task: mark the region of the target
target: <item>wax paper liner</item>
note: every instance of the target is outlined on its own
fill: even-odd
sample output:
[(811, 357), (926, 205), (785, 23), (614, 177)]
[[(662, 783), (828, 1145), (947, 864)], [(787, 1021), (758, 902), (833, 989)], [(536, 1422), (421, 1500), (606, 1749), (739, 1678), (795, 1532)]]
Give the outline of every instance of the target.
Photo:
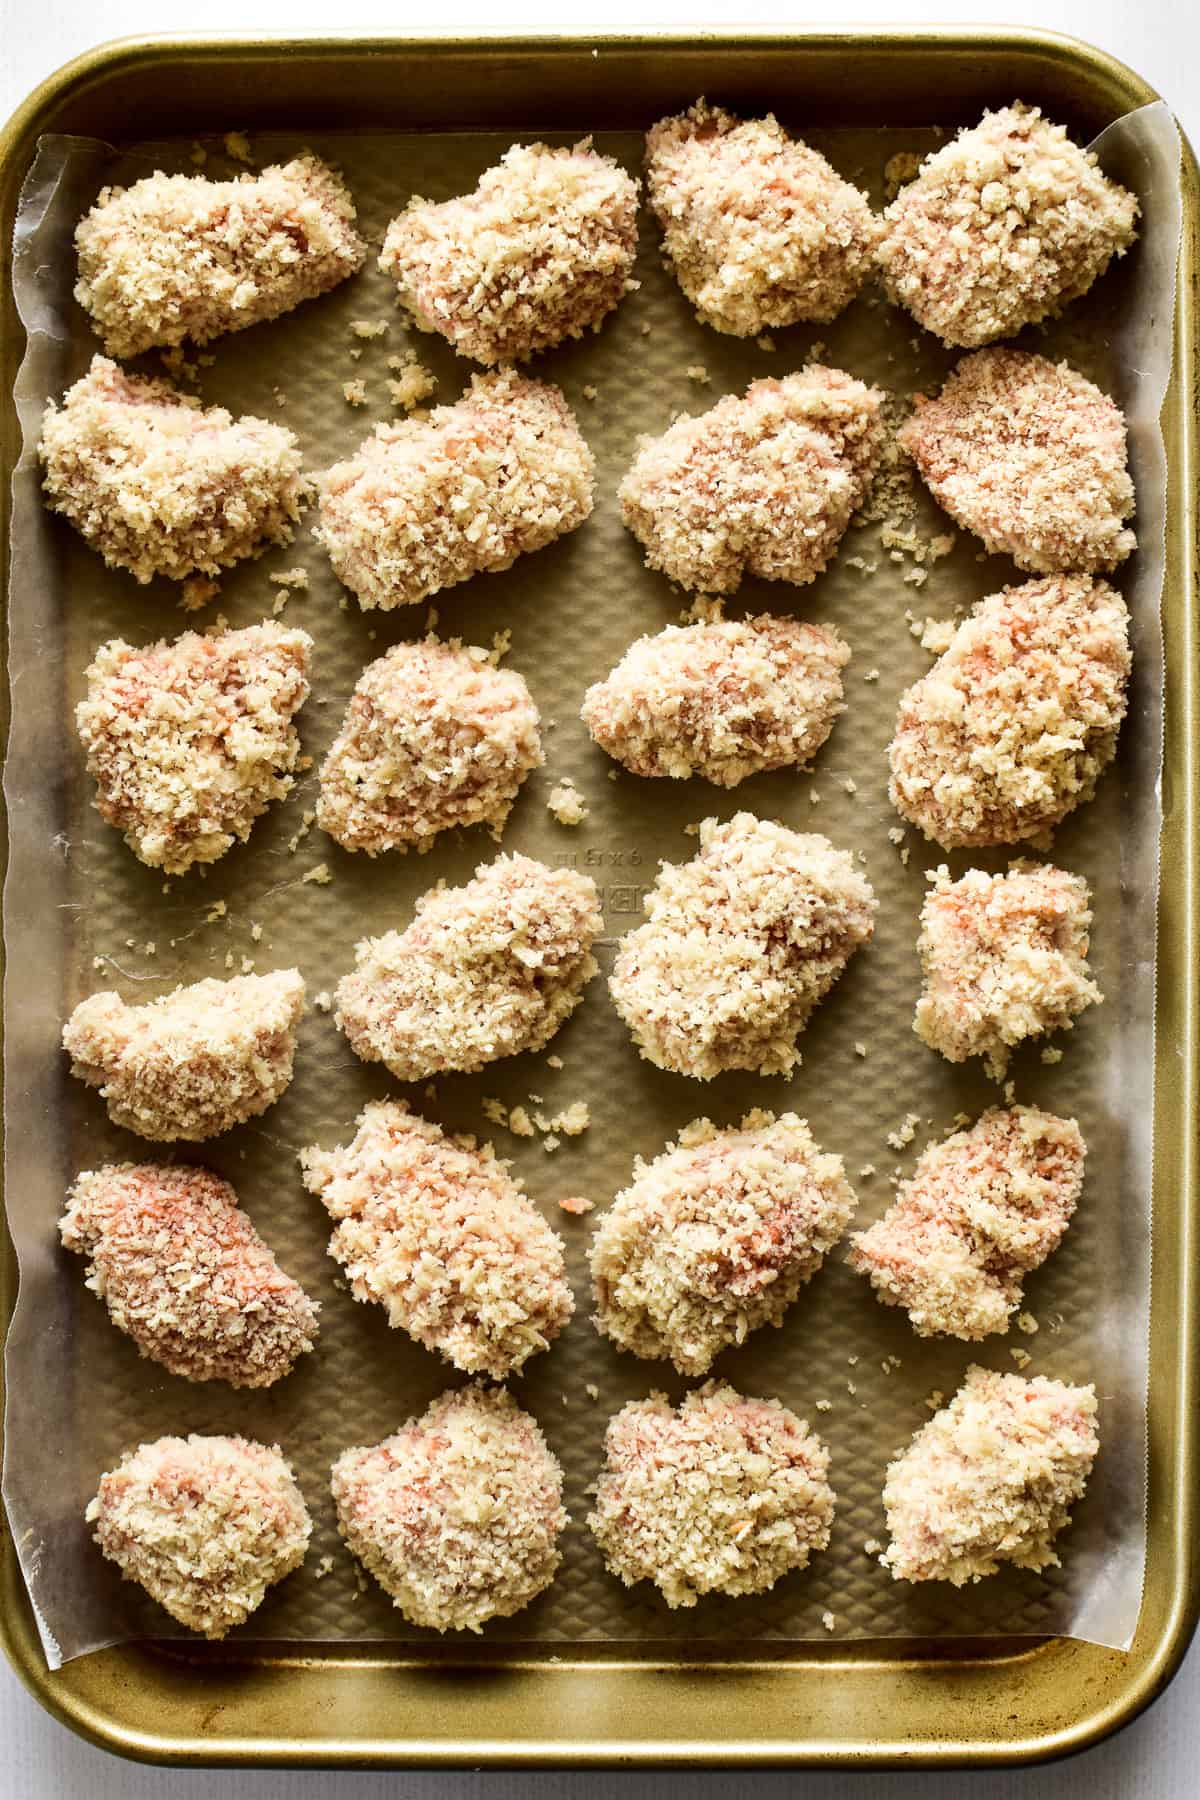
[[(731, 793), (616, 774), (577, 720), (581, 696), (637, 636), (676, 619), (687, 599), (645, 568), (614, 502), (636, 435), (816, 354), (903, 395), (938, 382), (954, 359), (870, 289), (834, 325), (742, 344), (699, 326), (661, 262), (656, 231), (643, 217), (638, 289), (594, 337), (541, 358), (535, 372), (562, 384), (598, 457), (598, 507), (585, 528), (540, 554), (439, 596), (440, 630), (484, 645), (511, 629), (510, 663), (527, 675), (546, 724), (547, 767), (525, 785), (503, 845), (591, 871), (603, 891), (606, 970), (616, 937), (635, 923), (658, 861), (695, 852), (686, 825), (748, 807), (861, 851), (881, 903), (877, 933), (809, 1027), (795, 1078), (690, 1083), (640, 1061), (599, 980), (547, 1056), (522, 1057), (406, 1096), (444, 1126), (492, 1135), (566, 1239), (578, 1313), (562, 1339), (513, 1384), (563, 1462), (571, 1521), (558, 1580), (526, 1613), (486, 1628), (493, 1643), (558, 1646), (600, 1639), (664, 1648), (844, 1637), (1065, 1634), (1126, 1646), (1138, 1614), (1144, 1554), (1155, 910), (1163, 675), (1159, 612), (1163, 570), (1165, 458), (1158, 420), (1169, 371), (1180, 204), (1178, 133), (1159, 104), (1118, 121), (1098, 143), (1106, 168), (1141, 195), (1139, 243), (1063, 320), (1026, 341), (1065, 354), (1114, 391), (1130, 419), (1140, 548), (1120, 577), (1134, 616), (1135, 678), (1119, 755), (1094, 801), (1057, 834), (1052, 856), (1093, 884), (1095, 971), (1105, 993), (1047, 1066), (1035, 1046), (1013, 1059), (1016, 1096), (1079, 1117), (1090, 1148), (1086, 1194), (1063, 1247), (1026, 1285), (1038, 1330), (969, 1345), (923, 1341), (833, 1254), (779, 1330), (761, 1331), (715, 1366), (745, 1393), (779, 1395), (830, 1443), (838, 1510), (831, 1548), (766, 1596), (671, 1613), (646, 1583), (629, 1592), (608, 1575), (584, 1525), (608, 1416), (631, 1397), (686, 1387), (668, 1368), (619, 1355), (589, 1324), (585, 1222), (559, 1213), (558, 1198), (584, 1193), (602, 1207), (646, 1157), (698, 1114), (733, 1123), (750, 1107), (795, 1108), (846, 1162), (867, 1223), (928, 1139), (997, 1097), (980, 1072), (951, 1067), (911, 1033), (924, 870), (943, 858), (911, 830), (893, 843), (884, 754), (900, 693), (929, 663), (909, 625), (958, 611), (1019, 576), (963, 533), (941, 561), (919, 555), (947, 523), (920, 491), (902, 543), (882, 541), (880, 520), (852, 528), (830, 570), (809, 589), (748, 582), (730, 613), (770, 610), (834, 621), (851, 641), (847, 708), (811, 773), (758, 776)], [(116, 634), (140, 643), (187, 628), (175, 588), (113, 573), (40, 503), (35, 452), (42, 406), (84, 370), (97, 344), (73, 297), (73, 226), (104, 183), (194, 163), (184, 142), (126, 149), (61, 136), (41, 142), (15, 231), (15, 285), (29, 340), (17, 391), (25, 447), (15, 474), (9, 642), (12, 724), (4, 783), (8, 809), (5, 1170), (9, 1226), (20, 1258), (20, 1294), (8, 1342), (4, 1500), (50, 1663), (134, 1636), (173, 1636), (168, 1618), (99, 1556), (82, 1517), (99, 1475), (135, 1443), (167, 1432), (236, 1431), (280, 1444), (295, 1465), (316, 1525), (309, 1557), (238, 1634), (253, 1639), (437, 1644), (404, 1621), (340, 1546), (327, 1484), (329, 1463), (345, 1445), (377, 1440), (460, 1377), (350, 1296), (325, 1252), (328, 1221), (298, 1180), (297, 1149), (345, 1140), (365, 1099), (397, 1091), (385, 1072), (361, 1065), (319, 1007), (305, 1017), (293, 1086), (265, 1117), (187, 1154), (228, 1175), (263, 1234), (324, 1308), (319, 1346), (283, 1384), (257, 1394), (187, 1384), (137, 1356), (56, 1239), (65, 1191), (80, 1168), (157, 1152), (110, 1126), (99, 1098), (70, 1077), (58, 1046), (62, 1020), (81, 997), (106, 986), (140, 1001), (206, 975), (299, 964), (314, 996), (333, 987), (361, 936), (408, 920), (415, 897), (440, 877), (460, 882), (496, 849), (482, 828), (442, 840), (428, 857), (352, 858), (304, 822), (315, 801), (315, 770), (218, 865), (170, 882), (139, 864), (94, 811), (70, 717), (96, 646)], [(1055, 1569), (1005, 1573), (964, 1591), (894, 1583), (865, 1546), (885, 1536), (880, 1493), (885, 1465), (974, 1359), (1009, 1370), (1024, 1351), (1033, 1371), (1098, 1386), (1103, 1450)], [(452, 400), (471, 373), (440, 341), (407, 330), (373, 258), (359, 278), (285, 319), (221, 340), (189, 370), (205, 400), (279, 419), (297, 431), (313, 469), (349, 452), (388, 409), (386, 358), (413, 346)], [(281, 594), (268, 575), (302, 565), (311, 579), (284, 614), (314, 635), (314, 691), (301, 720), (306, 751), (319, 763), (363, 664), (426, 626), (425, 607), (362, 615), (304, 527), (296, 542), (230, 574), (204, 620), (257, 621)], [(437, 199), (468, 188), (511, 138), (399, 134), (321, 137), (313, 146), (343, 165), (372, 243), (414, 191)], [(813, 140), (879, 201), (892, 154), (931, 148), (941, 132), (834, 130)], [(550, 1114), (585, 1099), (592, 1127), (553, 1151), (485, 1124), (485, 1096)], [(546, 811), (550, 786), (567, 775), (587, 798), (587, 822), (569, 831)], [(599, 132), (596, 143), (637, 171), (639, 139)], [(298, 139), (255, 140), (256, 163), (286, 157)], [(201, 147), (209, 174), (233, 170), (216, 141)], [(900, 1150), (886, 1141), (911, 1113), (920, 1123)], [(948, 858), (1002, 868), (1009, 852)], [(380, 338), (356, 337), (353, 320), (385, 322)], [(367, 406), (348, 405), (344, 384), (362, 379)]]

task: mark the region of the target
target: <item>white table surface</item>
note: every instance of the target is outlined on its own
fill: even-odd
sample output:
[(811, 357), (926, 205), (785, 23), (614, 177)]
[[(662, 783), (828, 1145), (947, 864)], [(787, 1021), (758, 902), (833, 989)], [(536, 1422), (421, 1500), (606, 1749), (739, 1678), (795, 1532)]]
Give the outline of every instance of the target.
[[(0, 1800), (233, 1800), (348, 1800), (400, 1794), (422, 1800), (508, 1800), (509, 1796), (604, 1800), (620, 1792), (621, 1800), (732, 1800), (798, 1791), (808, 1800), (844, 1800), (867, 1791), (872, 1800), (950, 1800), (1195, 1800), (1200, 1794), (1200, 1646), (1196, 1647), (1166, 1697), (1122, 1735), (1085, 1755), (1046, 1769), (982, 1775), (617, 1775), (452, 1774), (407, 1776), (165, 1771), (128, 1764), (82, 1743), (40, 1710), (0, 1659)], [(734, 6), (727, 0), (595, 0), (576, 14), (560, 0), (513, 0), (501, 10), (483, 0), (445, 0), (433, 13), (406, 0), (354, 0), (335, 8), (314, 0), (202, 0), (176, 6), (159, 0), (0, 0), (0, 117), (6, 116), (35, 84), (76, 53), (107, 39), (138, 32), (352, 28), (366, 31), (631, 30), (744, 26), (785, 27), (863, 23), (986, 23), (1041, 26), (1082, 36), (1128, 62), (1171, 102), (1193, 142), (1200, 145), (1200, 18), (1193, 0), (1046, 0), (897, 3), (886, 0), (749, 0)]]

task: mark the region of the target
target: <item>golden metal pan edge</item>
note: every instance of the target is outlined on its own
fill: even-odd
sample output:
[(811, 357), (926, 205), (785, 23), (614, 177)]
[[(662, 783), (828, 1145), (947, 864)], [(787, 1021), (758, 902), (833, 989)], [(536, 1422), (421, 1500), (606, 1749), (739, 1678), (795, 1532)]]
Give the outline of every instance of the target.
[[(803, 1646), (794, 1657), (658, 1660), (609, 1646), (552, 1664), (540, 1653), (389, 1659), (375, 1646), (314, 1646), (312, 1654), (122, 1646), (47, 1673), (10, 1539), (0, 1520), (0, 1638), (19, 1676), (44, 1706), (90, 1740), (123, 1755), (178, 1764), (354, 1766), (922, 1766), (1034, 1762), (1080, 1750), (1128, 1722), (1163, 1690), (1181, 1660), (1200, 1608), (1198, 1481), (1196, 1023), (1197, 788), (1195, 706), (1198, 275), (1200, 271), (1200, 176), (1184, 149), (1184, 221), (1174, 377), (1164, 416), (1171, 470), (1164, 628), (1168, 669), (1160, 927), (1154, 1267), (1150, 1412), (1150, 1535), (1143, 1619), (1128, 1655), (1060, 1639), (1035, 1644)], [(546, 110), (547, 68), (563, 115), (601, 106), (617, 72), (622, 107), (644, 114), (659, 92), (687, 85), (728, 88), (800, 95), (853, 56), (857, 105), (903, 118), (976, 111), (975, 101), (1016, 91), (1091, 129), (1155, 96), (1142, 80), (1104, 53), (1050, 33), (956, 30), (475, 40), (300, 37), (127, 39), (86, 53), (41, 85), (0, 133), (0, 220), (8, 243), (18, 188), (36, 135), (47, 128), (117, 134), (131, 101), (169, 106), (177, 132), (263, 115), (262, 64), (273, 66), (267, 109), (276, 121), (357, 120), (364, 109), (393, 107), (404, 65), (436, 63), (439, 82), (423, 82), (426, 117), (471, 117), (470, 90), (486, 69), (492, 105), (527, 124)], [(0, 298), (0, 454), (9, 469), (17, 446), (11, 391), (21, 336), (7, 283)], [(8, 1320), (16, 1287), (8, 1241), (0, 1268), (0, 1307)], [(7, 559), (7, 483), (0, 499), (0, 551)]]

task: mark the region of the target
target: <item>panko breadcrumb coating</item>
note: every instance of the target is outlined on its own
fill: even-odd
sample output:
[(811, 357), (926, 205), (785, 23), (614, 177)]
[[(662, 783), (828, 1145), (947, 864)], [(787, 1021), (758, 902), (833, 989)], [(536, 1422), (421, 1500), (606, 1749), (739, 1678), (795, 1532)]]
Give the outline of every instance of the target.
[(564, 1277), (563, 1245), (490, 1145), (451, 1136), (397, 1102), (379, 1102), (363, 1109), (352, 1143), (326, 1152), (313, 1145), (299, 1153), (305, 1184), (320, 1199), (336, 1223), (328, 1253), (346, 1269), (355, 1299), (384, 1305), (389, 1323), (464, 1371), (505, 1379), (556, 1337), (574, 1312), (573, 1297)]
[(632, 1031), (642, 1056), (657, 1066), (704, 1081), (732, 1068), (787, 1075), (801, 1060), (794, 1041), (857, 949), (873, 937), (876, 896), (850, 856), (818, 834), (800, 834), (742, 811), (726, 824), (710, 818), (700, 825), (700, 854), (681, 866), (664, 863), (645, 904), (648, 920), (621, 941), (609, 985), (615, 1007)]
[(1057, 364), (1031, 353), (1001, 346), (962, 359), (936, 397), (915, 396), (914, 410), (897, 435), (941, 507), (959, 524), (981, 538), (989, 553), (1010, 555), (1021, 569), (1039, 574), (1060, 571), (1109, 572), (1136, 548), (1136, 534), (1124, 524), (1134, 511), (1135, 495), (1127, 464), (1126, 420), (1110, 396), (1064, 361)]
[(764, 1324), (782, 1326), (785, 1313), (845, 1230), (857, 1202), (839, 1156), (820, 1152), (805, 1121), (793, 1114), (749, 1113), (738, 1128), (719, 1131), (706, 1119), (696, 1120), (649, 1165), (636, 1161), (631, 1185), (618, 1194), (599, 1225), (589, 1254), (599, 1329), (621, 1347), (643, 1358), (668, 1357), (681, 1375), (703, 1376), (721, 1351)]
[(61, 410), (51, 401), (44, 412), (39, 450), (48, 504), (74, 526), (110, 567), (125, 569), (144, 585), (159, 575), (179, 582), (198, 572), (211, 576), (272, 546), (289, 543), (309, 492), (295, 435), (280, 426), (250, 415), (235, 419), (224, 407), (207, 407), (162, 379), (133, 376), (98, 354), (87, 372), (64, 395)]
[(96, 1526), (95, 1542), (126, 1578), (135, 1581), (180, 1624), (211, 1639), (220, 1639), (255, 1612), (269, 1588), (303, 1563), (312, 1525), (292, 1471), (278, 1449), (242, 1438), (193, 1434), (186, 1438), (168, 1436), (141, 1445), (101, 1477), (98, 1492), (87, 1508), (85, 1519)]
[(682, 779), (698, 774), (717, 785), (731, 788), (758, 771), (805, 765), (826, 740), (843, 708), (842, 670), (850, 658), (850, 649), (835, 628), (767, 615), (741, 621), (718, 620), (671, 627), (636, 641), (606, 679), (587, 689), (581, 716), (598, 745), (636, 775)]
[(479, 867), (473, 880), (458, 888), (435, 887), (417, 902), (415, 918), (407, 928), (359, 943), (355, 968), (337, 985), (335, 1021), (362, 1060), (383, 1062), (400, 1081), (422, 1080), (446, 1071), (475, 1072), (498, 1058), (543, 1048), (580, 1002), (584, 986), (598, 971), (590, 950), (603, 925), (596, 887), (591, 878), (516, 854)]
[(985, 598), (955, 631), (948, 648), (928, 673), (902, 695), (890, 752), (890, 799), (902, 815), (944, 848), (1015, 843), (1050, 830), (1093, 796), (1100, 776), (1113, 759), (1126, 705), (1131, 662), (1126, 601), (1107, 584), (1082, 575), (1057, 575), (1036, 579)]
[(773, 115), (745, 121), (701, 99), (683, 114), (661, 120), (646, 134), (647, 199), (664, 233), (664, 248), (686, 297), (696, 306), (699, 320), (722, 332), (743, 337), (801, 322), (829, 322), (845, 308), (871, 271), (879, 226), (865, 195), (842, 179), (824, 156), (789, 136)]
[(897, 1581), (945, 1580), (958, 1587), (996, 1573), (1003, 1562), (1034, 1571), (1059, 1564), (1053, 1541), (1070, 1521), (1071, 1507), (1082, 1497), (1098, 1448), (1094, 1386), (1076, 1387), (1048, 1378), (999, 1373), (973, 1365), (951, 1403), (936, 1413), (889, 1466), (883, 1493), (891, 1544), (879, 1559)]
[(1104, 176), (1093, 153), (1082, 150), (1036, 109), (1019, 103), (991, 113), (924, 160), (917, 177), (904, 186), (884, 214), (884, 233), (876, 254), (889, 296), (947, 345), (973, 348), (1015, 334), (1026, 326), (1056, 315), (1071, 301), (1085, 294), (1115, 256), (1122, 256), (1136, 238), (1137, 198)]
[(288, 163), (226, 181), (157, 172), (125, 189), (105, 188), (75, 231), (80, 273), (74, 296), (89, 315), (110, 356), (131, 358), (155, 346), (202, 345), (223, 334), (275, 318), (338, 285), (361, 268), (367, 248), (354, 229), (355, 208), (343, 181), (333, 169), (307, 151)]
[(63, 1030), (63, 1046), (72, 1059), (71, 1073), (99, 1091), (113, 1123), (153, 1141), (204, 1141), (268, 1110), (291, 1082), (296, 1031), (304, 1006), (305, 982), (295, 968), (265, 974), (203, 980), (142, 1005), (129, 1006), (112, 990), (96, 994), (77, 1005)]
[(489, 1619), (517, 1614), (551, 1583), (562, 1559), (556, 1541), (569, 1520), (562, 1504), (562, 1471), (535, 1421), (506, 1392), (474, 1384), (439, 1396), (423, 1414), (377, 1445), (346, 1450), (333, 1466), (331, 1486), (343, 1539), (411, 1623), (438, 1631), (479, 1630)]
[(662, 1393), (628, 1404), (610, 1421), (606, 1435), (606, 1467), (597, 1484), (595, 1508), (587, 1521), (611, 1571), (628, 1587), (643, 1579), (654, 1582), (671, 1608), (694, 1606), (701, 1596), (715, 1592), (731, 1596), (764, 1593), (828, 1545), (836, 1500), (826, 1478), (830, 1456), (819, 1438), (776, 1400), (741, 1397), (732, 1387), (711, 1380), (673, 1409)]
[(119, 830), (139, 860), (173, 875), (220, 858), (237, 842), (244, 842), (267, 807), (290, 792), (301, 745), (292, 719), (310, 693), (307, 676), (312, 640), (306, 632), (268, 620), (243, 630), (189, 633), (139, 649), (117, 639), (102, 645), (87, 672), (88, 696), (75, 709), (76, 726), (97, 791), (94, 806), (107, 823)]
[(743, 395), (729, 395), (697, 418), (683, 413), (660, 437), (644, 439), (618, 490), (624, 522), (646, 550), (646, 563), (691, 591), (733, 594), (747, 575), (805, 586), (823, 571), (864, 497), (883, 450), (882, 393), (840, 371), (809, 363), (799, 374), (753, 382)]
[(435, 205), (417, 198), (389, 225), (378, 267), (398, 282), (400, 302), (421, 329), (440, 333), (461, 354), (484, 364), (519, 361), (599, 326), (628, 290), (637, 247), (637, 185), (612, 158), (596, 153), (587, 138), (573, 147), (553, 149), (544, 144), (516, 145), (482, 175), (474, 192)]
[(298, 1357), (314, 1347), (319, 1308), (281, 1268), (226, 1182), (206, 1169), (176, 1165), (123, 1163), (83, 1172), (73, 1185), (59, 1228), (64, 1248), (90, 1257), (87, 1284), (104, 1300), (114, 1324), (133, 1339), (141, 1353), (195, 1383), (222, 1379), (237, 1388), (265, 1388), (289, 1373)]
[(413, 604), (477, 574), (507, 569), (521, 554), (539, 550), (583, 524), (593, 507), (594, 460), (560, 389), (504, 370), (477, 376), (456, 404), (435, 408), (426, 417), (379, 425), (351, 459), (330, 467), (319, 479), (320, 538), (340, 579), (367, 609)]
[(1071, 1028), (1078, 1013), (1104, 998), (1088, 969), (1090, 894), (1086, 881), (1052, 865), (1017, 862), (1006, 873), (989, 874), (975, 868), (953, 882), (945, 865), (935, 871), (922, 909), (919, 948), (924, 974), (924, 990), (917, 1004), (913, 1029), (924, 1042), (954, 1063), (981, 1055), (988, 1075), (1003, 1080), (1011, 1049), (1024, 1040)]
[(1057, 1248), (1075, 1210), (1082, 1186), (1086, 1145), (1076, 1122), (1028, 1106), (987, 1110), (974, 1125), (928, 1145), (883, 1218), (851, 1238), (850, 1266), (868, 1277), (880, 1301), (904, 1308), (918, 1336), (948, 1335), (971, 1341), (1004, 1330), (1022, 1302), (1022, 1280)]
[(522, 675), (492, 665), (485, 650), (429, 640), (401, 643), (366, 668), (355, 687), (343, 724), (321, 768), (317, 823), (346, 849), (374, 855), (391, 848), (427, 847), (438, 832), (485, 822), (498, 833), (527, 774), (542, 763), (538, 713)]

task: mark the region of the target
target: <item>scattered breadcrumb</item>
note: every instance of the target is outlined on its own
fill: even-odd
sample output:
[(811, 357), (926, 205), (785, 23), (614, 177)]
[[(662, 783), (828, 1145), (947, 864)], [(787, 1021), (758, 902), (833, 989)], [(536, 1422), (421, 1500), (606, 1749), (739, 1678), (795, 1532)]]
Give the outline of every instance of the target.
[(508, 1120), (508, 1128), (515, 1135), (527, 1138), (533, 1138), (536, 1134), (536, 1128), (525, 1107), (519, 1105), (511, 1109)]
[(389, 322), (385, 319), (373, 321), (359, 318), (351, 321), (350, 330), (356, 338), (368, 340), (381, 338), (387, 334), (389, 327)]
[(573, 1216), (584, 1216), (594, 1210), (594, 1201), (574, 1195), (559, 1199), (558, 1204), (561, 1210)]
[(704, 365), (689, 365), (686, 370), (687, 379), (699, 385), (711, 385), (712, 376)]
[(179, 607), (186, 612), (200, 610), (217, 598), (221, 591), (218, 583), (204, 576), (191, 575), (181, 583)]
[(367, 394), (365, 381), (361, 378), (357, 378), (344, 382), (342, 390), (345, 401), (353, 407), (359, 407), (367, 404)]
[(920, 1123), (920, 1116), (915, 1113), (909, 1113), (900, 1127), (889, 1133), (886, 1140), (889, 1147), (899, 1150), (904, 1148), (913, 1141)]
[(327, 863), (322, 862), (309, 869), (301, 878), (301, 884), (329, 885), (333, 880), (333, 875)]
[(586, 821), (589, 815), (589, 809), (582, 796), (569, 778), (564, 778), (551, 789), (546, 803), (548, 809), (560, 825), (571, 827), (577, 826)]
[(826, 1610), (821, 1614), (821, 1622), (826, 1631), (831, 1633), (835, 1630), (837, 1621), (835, 1615), (832, 1611)]

